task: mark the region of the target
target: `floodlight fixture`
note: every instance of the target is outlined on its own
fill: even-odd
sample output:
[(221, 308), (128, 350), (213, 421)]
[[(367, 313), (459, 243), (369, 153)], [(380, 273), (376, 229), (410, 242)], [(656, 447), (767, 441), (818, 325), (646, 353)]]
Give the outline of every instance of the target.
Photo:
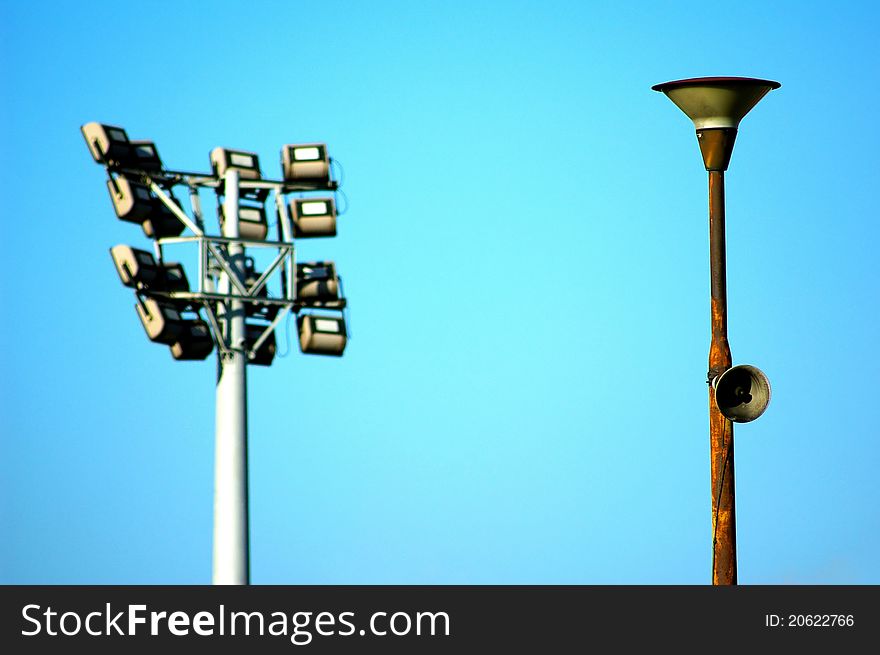
[[(154, 198), (152, 213), (141, 223), (144, 234), (149, 238), (154, 239), (159, 239), (179, 236), (183, 231), (185, 226), (175, 214), (158, 198)], [(180, 202), (172, 196), (172, 201), (180, 207)]]
[[(276, 340), (274, 330), (273, 330), (248, 361), (249, 364), (264, 366), (270, 366), (276, 354)], [(247, 323), (245, 327), (245, 340), (248, 351), (251, 351), (259, 338), (261, 337), (267, 326), (262, 324), (252, 323)]]
[(145, 184), (133, 180), (123, 175), (110, 176), (107, 182), (108, 191), (109, 191), (116, 215), (121, 220), (141, 224), (155, 209), (155, 199)]
[(114, 165), (127, 160), (130, 156), (131, 146), (126, 131), (120, 127), (102, 124), (95, 122), (91, 122), (82, 126), (81, 130), (91, 154), (96, 162), (108, 165)]
[[(266, 239), (268, 232), (268, 224), (264, 206), (260, 205), (253, 205), (241, 203), (238, 210), (238, 232), (240, 238), (255, 241), (261, 241)], [(219, 207), (219, 218), (222, 230), (225, 220), (225, 210), (222, 204)]]
[(292, 144), (283, 146), (281, 155), (282, 173), (285, 181), (291, 183), (302, 183), (319, 187), (327, 186), (330, 182), (330, 161), (325, 143), (312, 143), (310, 144)]
[[(178, 217), (168, 208), (162, 200), (152, 194), (149, 188), (143, 183), (124, 175), (111, 175), (107, 182), (107, 186), (116, 215), (122, 221), (140, 224), (146, 236), (152, 239), (179, 236), (185, 227)], [(180, 202), (171, 195), (172, 201), (180, 208)]]
[(125, 130), (120, 127), (91, 122), (82, 126), (81, 130), (93, 157), (96, 161), (109, 167), (130, 169), (144, 171), (158, 171), (162, 169), (162, 164), (155, 145), (152, 141), (142, 140), (130, 140)]
[(149, 287), (161, 279), (162, 273), (152, 253), (121, 244), (110, 249), (110, 254), (123, 285), (133, 288)]
[(237, 170), (241, 180), (257, 180), (261, 179), (258, 155), (256, 153), (229, 149), (218, 147), (212, 150), (210, 154), (210, 162), (215, 176), (222, 178), (228, 170)]
[[(247, 304), (245, 309), (247, 317), (257, 317), (269, 321), (274, 320), (278, 313), (279, 309), (277, 305), (264, 303), (260, 303), (258, 299)], [(265, 291), (261, 291), (258, 295), (258, 297), (266, 297)]]
[(339, 300), (340, 287), (335, 265), (331, 260), (324, 262), (297, 263), (296, 274), (296, 298), (307, 306)]
[(131, 148), (130, 157), (123, 164), (125, 167), (143, 171), (160, 171), (162, 168), (162, 163), (158, 153), (154, 142), (145, 140), (134, 140), (130, 142)]
[(331, 197), (313, 198), (292, 198), (289, 207), (292, 218), (295, 238), (334, 237), (337, 233), (336, 220), (337, 214), (334, 199)]
[(139, 297), (136, 309), (149, 339), (154, 342), (172, 345), (180, 339), (185, 331), (185, 321), (174, 303), (161, 300), (151, 297)]
[(186, 321), (183, 332), (179, 339), (169, 346), (175, 360), (183, 361), (204, 360), (213, 351), (214, 343), (207, 323), (200, 319)]
[(182, 264), (175, 262), (163, 262), (159, 264), (161, 290), (168, 292), (188, 292), (190, 289), (188, 280)]
[(329, 316), (313, 314), (305, 314), (300, 316), (298, 320), (299, 340), (301, 353), (339, 356), (343, 354), (347, 340), (347, 334), (343, 317)]

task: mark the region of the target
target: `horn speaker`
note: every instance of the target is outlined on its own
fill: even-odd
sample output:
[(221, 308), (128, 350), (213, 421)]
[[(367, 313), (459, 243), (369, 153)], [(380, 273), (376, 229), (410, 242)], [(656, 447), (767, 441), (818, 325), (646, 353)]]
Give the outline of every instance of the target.
[(766, 375), (756, 367), (748, 365), (741, 365), (730, 368), (713, 381), (715, 401), (719, 410), (725, 417), (734, 422), (745, 423), (753, 421), (762, 415), (768, 406), (771, 395), (770, 383)]

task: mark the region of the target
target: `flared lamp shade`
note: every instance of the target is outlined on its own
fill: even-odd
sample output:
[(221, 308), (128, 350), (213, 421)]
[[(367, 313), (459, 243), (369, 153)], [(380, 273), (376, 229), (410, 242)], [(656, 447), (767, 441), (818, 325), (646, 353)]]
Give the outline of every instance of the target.
[(725, 128), (737, 128), (742, 118), (771, 90), (779, 88), (781, 84), (774, 81), (737, 77), (706, 77), (673, 81), (653, 86), (652, 89), (666, 94), (693, 122), (697, 130)]

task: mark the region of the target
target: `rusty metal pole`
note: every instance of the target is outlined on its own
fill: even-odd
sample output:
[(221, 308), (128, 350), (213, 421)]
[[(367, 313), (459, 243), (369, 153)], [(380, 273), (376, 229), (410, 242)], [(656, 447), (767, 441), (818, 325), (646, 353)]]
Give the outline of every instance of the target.
[(697, 136), (709, 181), (709, 215), (711, 302), (711, 342), (709, 356), (709, 405), (713, 548), (712, 579), (714, 585), (736, 585), (736, 553), (734, 475), (734, 447), (732, 423), (721, 412), (715, 399), (712, 382), (733, 366), (727, 331), (727, 312), (724, 175), (729, 164), (737, 132), (735, 128), (697, 129)]
[(727, 333), (724, 170), (709, 170), (709, 219), (711, 287), (711, 343), (709, 355), (709, 410), (713, 538), (712, 579), (714, 585), (735, 585), (737, 581), (736, 555), (734, 464), (734, 444), (732, 423), (720, 411), (716, 403), (711, 382), (731, 367), (732, 359)]

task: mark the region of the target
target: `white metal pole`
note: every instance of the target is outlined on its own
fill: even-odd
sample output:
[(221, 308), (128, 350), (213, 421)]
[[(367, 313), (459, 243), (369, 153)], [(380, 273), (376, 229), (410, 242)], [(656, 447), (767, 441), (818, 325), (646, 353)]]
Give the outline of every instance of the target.
[[(217, 585), (249, 585), (247, 422), (247, 365), (245, 339), (245, 318), (244, 303), (239, 300), (225, 300), (223, 312), (223, 321), (230, 351), (225, 354), (218, 351), (218, 373), (216, 405), (213, 565), (213, 583)], [(225, 175), (225, 191), (223, 237), (239, 238), (239, 175), (237, 170), (228, 170)], [(232, 270), (244, 281), (244, 245), (228, 244), (228, 254)], [(223, 271), (220, 278), (220, 293), (228, 293), (235, 290), (227, 273)]]

